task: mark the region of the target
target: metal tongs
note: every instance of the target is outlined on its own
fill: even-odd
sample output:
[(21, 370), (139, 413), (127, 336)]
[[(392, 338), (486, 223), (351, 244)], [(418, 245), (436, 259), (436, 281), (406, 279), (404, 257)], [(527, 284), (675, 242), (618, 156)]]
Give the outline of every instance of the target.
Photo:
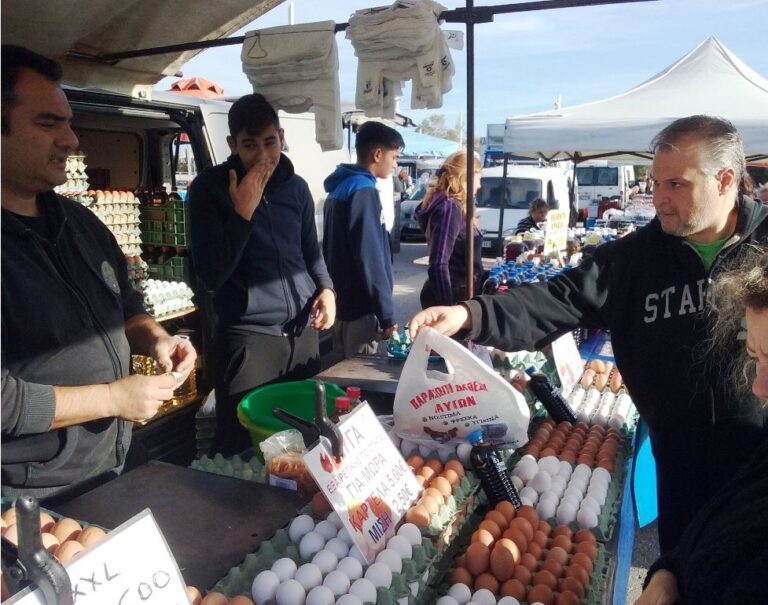
[(342, 436), (338, 428), (328, 417), (326, 411), (326, 396), (324, 384), (320, 381), (316, 381), (315, 392), (315, 419), (313, 423), (286, 411), (280, 408), (273, 408), (272, 412), (275, 417), (298, 430), (302, 435), (307, 449), (314, 447), (321, 437), (325, 437), (331, 444), (333, 456), (339, 461), (342, 456), (342, 447), (343, 443)]
[(37, 499), (31, 496), (20, 496), (15, 503), (18, 532), (18, 546), (2, 537), (2, 568), (11, 594), (15, 594), (31, 584), (36, 585), (42, 592), (48, 605), (73, 605), (73, 599), (70, 579), (64, 567), (43, 547), (40, 526), (40, 508)]

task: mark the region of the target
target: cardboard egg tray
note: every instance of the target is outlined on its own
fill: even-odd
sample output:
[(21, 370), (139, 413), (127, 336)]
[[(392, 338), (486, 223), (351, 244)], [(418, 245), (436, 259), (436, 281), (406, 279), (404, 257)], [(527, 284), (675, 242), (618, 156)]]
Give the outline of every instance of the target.
[(243, 460), (238, 454), (230, 458), (224, 458), (221, 454), (217, 454), (212, 458), (205, 455), (196, 460), (191, 463), (189, 468), (193, 469), (231, 477), (243, 480), (248, 480), (263, 483), (265, 482), (265, 466), (254, 456), (247, 460)]

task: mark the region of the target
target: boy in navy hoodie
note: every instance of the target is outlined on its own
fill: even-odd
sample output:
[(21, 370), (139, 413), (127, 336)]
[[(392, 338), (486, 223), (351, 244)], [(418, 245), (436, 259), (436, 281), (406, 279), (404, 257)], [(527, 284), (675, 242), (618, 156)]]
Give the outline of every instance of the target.
[(334, 326), (334, 349), (343, 351), (345, 357), (361, 354), (376, 354), (379, 340), (388, 339), (398, 326), (394, 323), (393, 286), (390, 243), (382, 217), (382, 206), (376, 186), (376, 178), (389, 178), (396, 167), (400, 151), (404, 146), (403, 139), (397, 131), (378, 122), (371, 121), (361, 125), (356, 137), (357, 164), (341, 164), (323, 183), (328, 196), (325, 206), (325, 235), (323, 243), (324, 256), (337, 293), (337, 320)]

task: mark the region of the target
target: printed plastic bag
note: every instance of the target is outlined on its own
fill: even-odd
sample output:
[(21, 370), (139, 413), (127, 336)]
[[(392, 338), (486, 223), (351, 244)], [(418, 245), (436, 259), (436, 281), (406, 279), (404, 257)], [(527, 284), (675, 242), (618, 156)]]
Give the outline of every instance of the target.
[[(394, 405), (394, 429), (399, 437), (431, 445), (463, 442), (470, 432), (483, 427), (487, 437), (497, 443), (505, 443), (517, 448), (527, 442), (527, 429), (531, 417), (524, 396), (505, 381), (491, 368), (460, 344), (428, 327), (423, 327), (412, 345), (398, 384)], [(431, 350), (437, 352), (446, 362), (448, 373), (426, 369)]]

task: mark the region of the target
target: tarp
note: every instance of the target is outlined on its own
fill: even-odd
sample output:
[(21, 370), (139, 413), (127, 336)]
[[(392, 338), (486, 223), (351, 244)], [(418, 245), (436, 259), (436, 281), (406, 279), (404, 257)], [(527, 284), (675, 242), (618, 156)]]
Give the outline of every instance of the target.
[(403, 138), (406, 146), (401, 154), (402, 158), (446, 157), (458, 150), (460, 146), (458, 142), (429, 135), (417, 132), (406, 128), (396, 127), (396, 128)]
[(506, 119), (504, 148), (507, 153), (547, 159), (573, 159), (576, 154), (588, 157), (611, 155), (631, 160), (633, 152), (643, 152), (648, 156), (651, 139), (664, 127), (678, 118), (696, 114), (707, 114), (727, 118), (737, 127), (744, 140), (747, 157), (768, 157), (768, 81), (744, 63), (715, 38), (711, 37), (669, 67), (645, 82), (617, 96), (590, 103)]
[(68, 0), (57, 2), (47, 0), (2, 0), (2, 43), (18, 44), (60, 61), (63, 65), (65, 84), (88, 88), (99, 88), (128, 94), (151, 93), (152, 86), (165, 76), (172, 76), (201, 50), (193, 50), (120, 60), (113, 64), (104, 64), (73, 56), (73, 51), (94, 56), (191, 42), (225, 38), (284, 1), (272, 0), (131, 0), (120, 1)]

